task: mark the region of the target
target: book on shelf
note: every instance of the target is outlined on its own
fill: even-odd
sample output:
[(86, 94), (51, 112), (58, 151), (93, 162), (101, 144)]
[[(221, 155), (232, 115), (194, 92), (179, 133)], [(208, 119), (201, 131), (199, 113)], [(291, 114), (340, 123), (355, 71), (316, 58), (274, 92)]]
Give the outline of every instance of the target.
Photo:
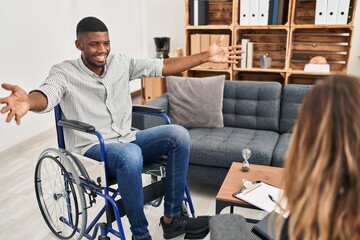
[(197, 26), (198, 25), (207, 25), (209, 20), (209, 1), (207, 0), (191, 0), (189, 1), (189, 5), (190, 17), (189, 15), (190, 24), (193, 25)]
[(247, 60), (246, 64), (246, 68), (252, 68), (253, 66), (253, 42), (248, 42), (247, 45), (247, 53), (246, 60)]
[(240, 68), (246, 68), (247, 64), (247, 45), (250, 40), (251, 39), (241, 39), (241, 43), (243, 52), (241, 55), (242, 58), (240, 64)]

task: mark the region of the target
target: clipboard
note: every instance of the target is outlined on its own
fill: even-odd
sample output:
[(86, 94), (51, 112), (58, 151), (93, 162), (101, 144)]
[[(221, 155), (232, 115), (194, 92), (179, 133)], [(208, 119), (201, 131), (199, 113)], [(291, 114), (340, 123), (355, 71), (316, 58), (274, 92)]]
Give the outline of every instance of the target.
[[(231, 195), (236, 198), (240, 199), (263, 210), (269, 212), (275, 211), (276, 213), (283, 214), (286, 206), (286, 199), (282, 199), (284, 192), (283, 190), (279, 188), (261, 181), (257, 181), (252, 183), (254, 184), (249, 188), (245, 187)], [(282, 202), (279, 202), (281, 198)]]

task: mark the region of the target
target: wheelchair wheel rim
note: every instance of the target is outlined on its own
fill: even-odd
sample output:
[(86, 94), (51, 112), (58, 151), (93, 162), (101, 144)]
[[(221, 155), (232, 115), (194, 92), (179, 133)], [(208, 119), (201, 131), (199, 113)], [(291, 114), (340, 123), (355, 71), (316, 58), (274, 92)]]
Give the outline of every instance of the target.
[[(62, 239), (69, 239), (73, 237), (77, 231), (79, 220), (79, 208), (77, 200), (76, 192), (70, 178), (70, 177), (66, 170), (58, 160), (54, 156), (45, 155), (40, 158), (36, 166), (35, 183), (36, 195), (39, 207), (46, 223), (52, 232), (58, 237)], [(65, 181), (65, 183), (61, 185), (61, 181)], [(64, 222), (67, 221), (72, 227)], [(67, 182), (71, 184), (66, 184)]]

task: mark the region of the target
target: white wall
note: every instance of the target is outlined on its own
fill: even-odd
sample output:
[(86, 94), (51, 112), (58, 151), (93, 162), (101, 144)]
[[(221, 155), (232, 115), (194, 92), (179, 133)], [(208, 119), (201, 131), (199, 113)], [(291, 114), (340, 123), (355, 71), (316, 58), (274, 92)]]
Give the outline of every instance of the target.
[[(182, 22), (184, 18), (183, 8), (184, 2), (180, 0), (150, 0), (133, 0), (129, 1), (119, 0), (63, 0), (59, 1), (39, 0), (26, 1), (22, 0), (0, 0), (0, 43), (2, 56), (0, 60), (0, 83), (6, 82), (18, 85), (28, 91), (38, 87), (47, 75), (51, 66), (66, 59), (73, 59), (79, 57), (79, 53), (74, 46), (76, 23), (85, 16), (96, 16), (105, 22), (109, 29), (112, 47), (112, 52), (120, 52), (135, 57), (154, 57), (155, 53), (154, 43), (152, 38), (159, 35), (170, 36), (172, 41), (171, 46), (183, 46), (184, 25), (178, 27), (178, 22)], [(30, 113), (22, 119), (21, 125), (17, 126), (14, 122), (5, 124), (5, 115), (0, 114), (0, 152), (16, 144), (53, 127), (53, 113), (41, 114)], [(0, 88), (0, 97), (7, 96), (8, 92)], [(133, 85), (138, 88), (138, 83)], [(154, 49), (145, 49), (150, 47)]]
[(352, 43), (350, 55), (350, 58), (348, 66), (348, 73), (352, 75), (359, 76), (360, 78), (360, 70), (359, 72), (360, 66), (360, 44), (359, 46), (360, 40), (360, 4), (358, 1), (358, 7), (357, 5), (354, 23), (354, 31), (352, 39)]

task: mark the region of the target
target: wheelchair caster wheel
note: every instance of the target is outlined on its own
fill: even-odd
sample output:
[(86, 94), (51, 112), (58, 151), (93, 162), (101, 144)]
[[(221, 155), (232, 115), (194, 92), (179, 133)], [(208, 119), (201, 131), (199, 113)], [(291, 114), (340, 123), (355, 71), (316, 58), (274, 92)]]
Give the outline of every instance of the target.
[(106, 236), (102, 237), (104, 236), (98, 236), (98, 240), (110, 240), (110, 237)]

